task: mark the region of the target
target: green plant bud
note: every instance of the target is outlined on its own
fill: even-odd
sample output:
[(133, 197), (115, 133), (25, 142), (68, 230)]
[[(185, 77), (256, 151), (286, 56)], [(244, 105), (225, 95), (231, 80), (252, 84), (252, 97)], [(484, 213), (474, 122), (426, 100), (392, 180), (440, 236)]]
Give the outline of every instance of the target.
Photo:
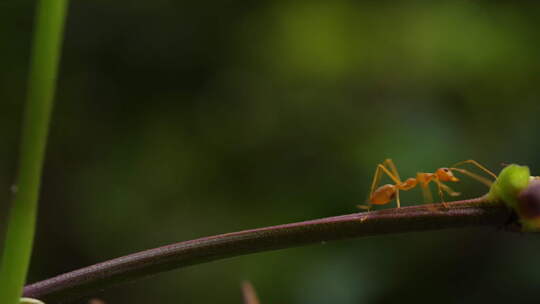
[(492, 186), (488, 194), (488, 199), (491, 201), (502, 201), (510, 208), (517, 212), (517, 204), (518, 206), (517, 198), (518, 194), (527, 187), (530, 181), (530, 172), (529, 167), (512, 164), (503, 169)]

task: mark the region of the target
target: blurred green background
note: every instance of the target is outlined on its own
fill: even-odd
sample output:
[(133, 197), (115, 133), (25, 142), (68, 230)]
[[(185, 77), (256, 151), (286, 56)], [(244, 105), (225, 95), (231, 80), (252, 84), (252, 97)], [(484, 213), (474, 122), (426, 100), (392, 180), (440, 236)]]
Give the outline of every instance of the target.
[[(498, 173), (502, 162), (526, 164), (539, 173), (540, 53), (540, 4), (534, 1), (183, 1), (94, 1), (72, 1), (69, 11), (57, 97), (46, 161), (36, 244), (29, 278), (32, 282), (118, 256), (170, 243), (226, 232), (356, 212), (355, 205), (365, 201), (375, 165), (388, 157), (393, 158), (404, 178), (473, 157)], [(109, 303), (241, 303), (240, 282), (247, 279), (252, 281), (264, 303), (482, 303), (538, 303), (536, 292), (540, 283), (540, 240), (536, 236), (502, 233), (493, 228), (418, 233), (350, 240), (239, 257), (170, 272), (95, 294)], [(3, 0), (0, 4), (0, 184), (1, 219), (4, 223), (17, 156), (20, 119), (25, 92), (35, 1)], [(455, 188), (467, 198), (485, 194), (486, 187), (465, 177)], [(421, 203), (420, 189), (402, 194), (404, 205)]]

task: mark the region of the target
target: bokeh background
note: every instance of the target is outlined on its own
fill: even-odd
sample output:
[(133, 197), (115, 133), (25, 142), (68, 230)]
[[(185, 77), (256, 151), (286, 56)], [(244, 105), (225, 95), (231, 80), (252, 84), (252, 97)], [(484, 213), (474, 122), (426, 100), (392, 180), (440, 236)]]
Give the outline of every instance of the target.
[[(498, 173), (502, 162), (528, 164), (534, 174), (540, 170), (539, 142), (540, 6), (536, 1), (176, 1), (72, 1), (69, 12), (56, 102), (45, 167), (37, 237), (29, 281), (35, 281), (122, 255), (175, 242), (232, 231), (357, 212), (355, 205), (365, 201), (375, 165), (388, 157), (394, 159), (403, 177), (474, 158)], [(165, 273), (94, 295), (112, 303), (241, 303), (240, 281), (251, 279), (264, 303), (497, 303), (537, 303), (540, 283), (539, 237), (504, 233), (492, 228), (416, 233), (351, 240), (238, 257)], [(1, 219), (4, 223), (17, 157), (19, 126), (25, 92), (35, 1), (5, 0), (0, 2), (0, 185)], [(483, 194), (486, 187), (465, 177), (455, 188), (466, 198)], [(405, 205), (423, 202), (419, 189), (402, 194)]]

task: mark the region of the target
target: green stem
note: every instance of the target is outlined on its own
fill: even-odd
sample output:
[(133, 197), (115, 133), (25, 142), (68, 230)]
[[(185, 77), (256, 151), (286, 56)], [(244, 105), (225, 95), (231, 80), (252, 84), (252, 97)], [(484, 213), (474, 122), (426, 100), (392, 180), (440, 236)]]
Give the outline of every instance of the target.
[(9, 218), (3, 254), (0, 266), (0, 303), (7, 304), (13, 304), (18, 303), (26, 277), (30, 259), (34, 235), (41, 175), (45, 151), (48, 129), (52, 107), (65, 18), (67, 6), (67, 0), (39, 0), (36, 11), (35, 30), (29, 76), (28, 92), (22, 128), (19, 164), (17, 182)]

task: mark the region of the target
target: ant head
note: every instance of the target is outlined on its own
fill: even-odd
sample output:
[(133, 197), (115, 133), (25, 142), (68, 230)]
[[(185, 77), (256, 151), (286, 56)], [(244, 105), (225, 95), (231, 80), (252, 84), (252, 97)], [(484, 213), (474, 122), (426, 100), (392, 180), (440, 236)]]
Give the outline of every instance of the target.
[(435, 173), (437, 177), (440, 181), (445, 182), (449, 181), (451, 182), (455, 182), (459, 181), (459, 179), (453, 175), (452, 171), (448, 168), (439, 168)]

